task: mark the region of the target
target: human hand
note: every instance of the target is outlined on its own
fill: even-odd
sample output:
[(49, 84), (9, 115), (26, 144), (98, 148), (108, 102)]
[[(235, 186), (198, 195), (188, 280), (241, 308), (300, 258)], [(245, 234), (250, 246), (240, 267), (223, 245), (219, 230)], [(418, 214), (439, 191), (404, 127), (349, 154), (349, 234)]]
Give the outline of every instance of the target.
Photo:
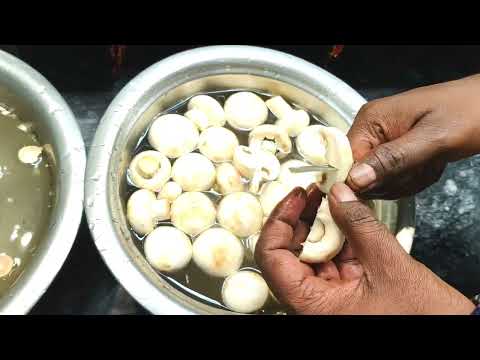
[(306, 238), (322, 198), (315, 185), (306, 190), (295, 188), (274, 210), (264, 226), (256, 247), (255, 256), (257, 263), (275, 296), (282, 302), (290, 307), (298, 314), (471, 314), (475, 307), (466, 297), (444, 282), (433, 273), (406, 253), (395, 238), (384, 225), (377, 221), (371, 209), (358, 200), (352, 191), (345, 184), (336, 184), (332, 188), (328, 199), (332, 216), (348, 240), (340, 254), (332, 261), (322, 264), (310, 265), (300, 262), (296, 255)]

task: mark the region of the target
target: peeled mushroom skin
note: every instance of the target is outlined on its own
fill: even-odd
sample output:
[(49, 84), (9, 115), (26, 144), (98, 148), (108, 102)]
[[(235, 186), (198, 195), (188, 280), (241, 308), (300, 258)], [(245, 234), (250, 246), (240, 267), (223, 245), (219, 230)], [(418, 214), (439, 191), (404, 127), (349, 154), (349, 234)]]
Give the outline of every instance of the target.
[(287, 186), (278, 181), (274, 181), (266, 183), (262, 186), (259, 198), (265, 216), (269, 216), (273, 210), (278, 204), (281, 201), (287, 196), (290, 191)]
[(18, 152), (18, 157), (21, 162), (25, 164), (34, 165), (41, 159), (41, 155), (43, 150), (42, 147), (36, 146), (26, 146), (21, 148)]
[(166, 156), (174, 159), (191, 152), (196, 149), (199, 138), (199, 133), (197, 128), (194, 123), (185, 117), (177, 114), (167, 114), (160, 117), (153, 122), (148, 134), (148, 140), (152, 147)]
[(301, 187), (305, 189), (310, 185), (317, 182), (322, 180), (323, 174), (321, 173), (291, 173), (290, 168), (294, 167), (298, 167), (309, 166), (310, 164), (300, 160), (293, 159), (285, 162), (281, 166), (280, 174), (277, 180), (287, 187), (289, 191), (293, 190), (296, 187)]
[(299, 257), (300, 260), (306, 263), (322, 263), (327, 262), (335, 257), (342, 249), (345, 239), (345, 237), (334, 221), (330, 213), (328, 201), (324, 199), (320, 206), (315, 221), (306, 240), (303, 244), (303, 247)]
[(128, 171), (128, 175), (135, 186), (156, 192), (159, 191), (170, 178), (171, 172), (171, 165), (168, 158), (158, 151), (149, 150), (140, 153), (135, 156), (130, 164)]
[(196, 236), (214, 225), (216, 216), (216, 210), (214, 205), (210, 199), (205, 194), (198, 192), (187, 192), (180, 195), (172, 204), (170, 214), (173, 225), (190, 236)]
[(222, 302), (232, 311), (240, 313), (253, 313), (261, 309), (266, 303), (268, 299), (270, 291), (267, 284), (261, 275), (254, 271), (242, 270), (233, 274), (226, 278), (222, 287)]
[(216, 182), (213, 188), (220, 194), (224, 195), (235, 192), (241, 192), (245, 190), (245, 185), (238, 170), (230, 163), (223, 163), (217, 166), (216, 173)]
[(179, 230), (171, 226), (160, 226), (148, 235), (144, 244), (144, 251), (148, 262), (156, 269), (163, 272), (172, 273), (176, 272), (184, 268), (190, 263), (193, 253), (191, 241), (188, 236)]
[(257, 127), (250, 132), (249, 137), (249, 148), (256, 149), (265, 150), (265, 143), (274, 143), (273, 150), (274, 148), (273, 154), (277, 156), (280, 160), (285, 157), (292, 151), (292, 144), (289, 136), (286, 130), (276, 125), (269, 124), (265, 124)]
[(222, 162), (231, 161), (236, 147), (240, 145), (236, 135), (231, 131), (223, 127), (210, 127), (201, 133), (199, 140), (199, 148), (200, 152), (213, 162)]
[(268, 117), (268, 109), (263, 100), (257, 95), (251, 92), (239, 92), (230, 96), (226, 101), (224, 105), (226, 120), (231, 127), (240, 130), (248, 131), (264, 123)]
[(130, 197), (127, 203), (127, 219), (133, 230), (140, 236), (147, 235), (153, 231), (158, 221), (166, 220), (168, 208), (160, 204), (157, 208), (156, 205), (159, 200), (157, 200), (154, 192), (146, 189), (140, 189), (133, 193)]
[(323, 133), (325, 126), (321, 125), (313, 125), (306, 128), (300, 133), (296, 139), (296, 146), (299, 153), (304, 159), (314, 165), (323, 165), (328, 163), (327, 158), (327, 143)]
[(0, 279), (3, 277), (8, 276), (12, 270), (15, 264), (13, 258), (8, 255), (4, 253), (0, 254)]
[(202, 154), (194, 153), (191, 153), (184, 155), (176, 160), (172, 167), (172, 177), (174, 181), (180, 185), (183, 190), (187, 192), (200, 191), (206, 191), (211, 189), (215, 181), (216, 171), (214, 166), (210, 160)]
[(208, 120), (208, 124), (207, 127), (214, 126), (220, 127), (225, 125), (226, 121), (225, 116), (225, 112), (221, 104), (217, 100), (210, 96), (206, 95), (197, 95), (192, 98), (188, 103), (188, 107), (189, 111), (194, 109), (200, 111), (205, 114)]
[(263, 211), (260, 203), (254, 195), (244, 192), (236, 192), (225, 196), (221, 201), (218, 208), (217, 218), (220, 225), (234, 234), (239, 237), (246, 237), (261, 231), (263, 216)]
[(168, 181), (162, 188), (157, 197), (157, 199), (165, 199), (171, 202), (173, 202), (182, 192), (182, 187), (177, 183), (173, 181)]
[(195, 263), (202, 271), (211, 276), (216, 277), (226, 277), (234, 273), (240, 269), (244, 259), (244, 249), (240, 240), (230, 232), (221, 228), (211, 228), (199, 235), (195, 240), (193, 244), (193, 259)]

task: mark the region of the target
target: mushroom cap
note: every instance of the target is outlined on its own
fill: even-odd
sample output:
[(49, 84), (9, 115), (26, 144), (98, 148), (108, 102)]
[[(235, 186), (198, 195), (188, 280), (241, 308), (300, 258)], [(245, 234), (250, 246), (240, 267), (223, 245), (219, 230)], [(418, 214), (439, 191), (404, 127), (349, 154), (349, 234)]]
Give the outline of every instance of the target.
[(225, 112), (221, 105), (217, 100), (210, 96), (206, 95), (197, 95), (192, 98), (188, 103), (188, 109), (190, 110), (194, 109), (198, 110), (202, 112), (207, 116), (208, 122), (207, 127), (213, 126), (217, 126), (219, 127), (224, 126), (226, 121), (225, 116)]
[(230, 96), (226, 101), (224, 106), (226, 121), (234, 128), (240, 130), (250, 130), (261, 124), (265, 123), (268, 117), (268, 109), (263, 100), (257, 95), (251, 92), (239, 92)]
[(4, 253), (3, 253), (1, 254), (0, 255), (0, 278), (4, 277), (10, 274), (11, 271), (14, 266), (14, 262), (12, 258), (8, 255)]
[(214, 188), (220, 194), (224, 195), (235, 192), (241, 192), (245, 190), (245, 185), (238, 170), (230, 163), (223, 163), (218, 165), (216, 169), (216, 182)]
[(217, 218), (220, 225), (234, 234), (239, 237), (246, 237), (258, 232), (259, 232), (262, 226), (263, 218), (263, 211), (260, 203), (254, 195), (244, 192), (236, 192), (225, 196), (221, 201), (218, 208)]
[(174, 181), (168, 181), (162, 188), (157, 197), (157, 199), (166, 199), (171, 202), (173, 202), (182, 192), (182, 188), (179, 184)]
[(299, 257), (300, 260), (306, 263), (322, 263), (327, 262), (334, 258), (341, 250), (345, 241), (345, 237), (332, 218), (329, 208), (329, 201), (323, 200), (320, 206), (316, 217), (314, 223), (306, 240), (303, 244), (302, 250)]
[(310, 117), (308, 113), (304, 110), (293, 110), (293, 111), (278, 119), (275, 124), (286, 131), (290, 137), (296, 137), (305, 129), (309, 126), (310, 122)]
[(244, 258), (244, 249), (240, 240), (230, 232), (221, 228), (211, 228), (202, 233), (193, 243), (193, 260), (200, 269), (209, 275), (216, 277), (227, 277), (240, 269)]
[(152, 209), (151, 205), (156, 199), (154, 192), (146, 189), (141, 189), (134, 192), (130, 197), (127, 203), (127, 218), (133, 230), (141, 236), (148, 234), (154, 230), (156, 223), (155, 215)]
[(199, 133), (197, 128), (193, 122), (183, 116), (176, 114), (167, 114), (160, 117), (153, 122), (148, 134), (148, 140), (152, 147), (166, 156), (170, 158), (177, 158), (194, 150), (197, 146), (199, 137)]
[(243, 270), (235, 273), (226, 278), (222, 287), (222, 299), (224, 304), (231, 310), (240, 313), (252, 313), (259, 310), (264, 306), (268, 299), (270, 291), (267, 284), (261, 275), (253, 271)]
[(265, 103), (269, 110), (273, 113), (276, 118), (280, 118), (284, 117), (288, 114), (294, 110), (292, 108), (284, 98), (280, 96), (275, 96), (265, 101)]
[(149, 150), (137, 154), (130, 163), (128, 171), (128, 176), (135, 186), (141, 188), (150, 190), (155, 192), (159, 191), (170, 178), (171, 172), (171, 164), (167, 157), (157, 151)]
[(194, 153), (189, 153), (178, 158), (173, 165), (172, 170), (172, 178), (181, 186), (183, 190), (188, 192), (197, 191), (206, 191), (212, 188), (215, 181), (216, 171), (214, 166), (210, 160), (202, 154)]
[(300, 133), (296, 139), (296, 146), (299, 153), (304, 159), (312, 164), (317, 165), (323, 165), (328, 163), (326, 158), (327, 154), (327, 143), (324, 134), (323, 129), (327, 127), (320, 125), (313, 125), (306, 128)]
[(179, 230), (171, 226), (160, 226), (148, 235), (144, 244), (144, 251), (148, 262), (156, 269), (160, 271), (169, 273), (176, 272), (186, 267), (189, 263), (193, 254), (191, 241), (190, 241), (189, 237)]
[(198, 192), (187, 192), (180, 195), (171, 205), (171, 220), (174, 226), (191, 236), (195, 236), (209, 228), (215, 223), (216, 213), (215, 207), (211, 200), (205, 194)]
[(201, 133), (199, 140), (199, 148), (200, 152), (213, 162), (220, 162), (231, 161), (236, 147), (240, 145), (236, 135), (231, 131), (223, 127), (210, 127)]
[(252, 130), (249, 135), (249, 147), (253, 149), (262, 149), (262, 142), (266, 140), (274, 141), (276, 146), (276, 150), (274, 154), (279, 158), (283, 158), (289, 154), (292, 150), (292, 144), (289, 136), (286, 130), (276, 125), (269, 124), (265, 124), (257, 127)]
[(269, 216), (278, 203), (286, 197), (290, 191), (289, 187), (278, 181), (273, 181), (267, 183), (262, 186), (261, 191), (259, 198), (265, 216)]
[(184, 116), (190, 120), (195, 124), (199, 131), (202, 131), (206, 129), (210, 126), (209, 123), (207, 115), (203, 112), (195, 108), (193, 108), (185, 113)]
[(297, 187), (301, 187), (305, 189), (313, 183), (316, 183), (322, 179), (322, 173), (294, 173), (290, 171), (290, 167), (298, 167), (309, 166), (310, 164), (300, 160), (293, 159), (285, 162), (281, 166), (280, 174), (277, 180), (287, 187), (290, 191)]
[(18, 158), (22, 163), (32, 165), (36, 164), (40, 159), (43, 150), (42, 147), (36, 146), (26, 146), (21, 148), (18, 152)]

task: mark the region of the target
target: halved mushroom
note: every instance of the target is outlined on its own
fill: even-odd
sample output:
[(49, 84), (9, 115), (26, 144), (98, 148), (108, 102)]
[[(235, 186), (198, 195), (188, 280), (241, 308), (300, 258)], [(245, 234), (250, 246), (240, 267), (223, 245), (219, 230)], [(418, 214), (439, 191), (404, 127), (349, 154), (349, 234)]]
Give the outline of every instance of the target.
[(262, 150), (271, 152), (279, 159), (285, 158), (292, 150), (292, 144), (289, 136), (286, 130), (283, 129), (276, 125), (265, 124), (257, 127), (250, 132), (249, 137), (249, 147), (254, 150)]
[(166, 220), (170, 218), (170, 205), (167, 199), (157, 200), (154, 192), (146, 189), (141, 189), (133, 193), (130, 197), (127, 203), (127, 219), (132, 228), (138, 235), (142, 236), (151, 233), (154, 229), (158, 222)]
[(225, 196), (221, 201), (218, 208), (217, 218), (220, 225), (237, 236), (242, 237), (246, 237), (256, 233), (261, 230), (263, 217), (263, 211), (260, 203), (254, 195), (244, 192), (236, 192)]
[(289, 192), (296, 187), (301, 187), (305, 189), (310, 185), (314, 183), (317, 183), (322, 180), (323, 174), (310, 172), (304, 173), (294, 173), (290, 171), (290, 168), (301, 167), (311, 165), (303, 161), (294, 159), (285, 162), (281, 166), (280, 174), (278, 178), (278, 181), (287, 187)]
[(269, 287), (261, 275), (256, 272), (248, 270), (243, 270), (235, 273), (226, 278), (222, 287), (222, 302), (231, 310), (240, 313), (252, 313), (261, 309), (267, 301), (269, 296)]
[(172, 203), (171, 210), (171, 220), (173, 225), (190, 236), (195, 236), (209, 228), (215, 223), (216, 213), (215, 207), (211, 200), (205, 194), (198, 192), (187, 192), (182, 194)]
[(157, 197), (159, 199), (166, 199), (171, 202), (173, 202), (182, 192), (182, 188), (179, 184), (174, 181), (170, 181), (165, 184), (162, 188)]
[(218, 165), (216, 169), (216, 182), (214, 186), (215, 191), (223, 195), (235, 192), (241, 192), (245, 190), (245, 185), (242, 180), (241, 175), (235, 167), (230, 163), (223, 163)]
[(210, 160), (203, 155), (196, 153), (190, 153), (180, 157), (180, 158), (175, 161), (172, 168), (172, 178), (182, 187), (183, 191), (191, 192), (192, 191), (206, 191), (212, 188), (215, 181), (216, 172), (214, 166)]
[(328, 200), (324, 199), (321, 204), (317, 213), (314, 223), (306, 240), (303, 244), (303, 247), (299, 257), (300, 260), (307, 263), (322, 263), (327, 262), (335, 257), (341, 250), (345, 241), (345, 237), (334, 221), (330, 213)]
[(239, 92), (230, 96), (226, 101), (224, 106), (226, 121), (235, 129), (248, 131), (264, 123), (268, 117), (268, 109), (263, 100), (257, 95), (251, 92)]
[(278, 181), (273, 181), (267, 183), (262, 186), (259, 198), (265, 216), (269, 216), (273, 210), (281, 200), (287, 196), (290, 191), (289, 187)]
[(194, 150), (197, 146), (199, 137), (199, 133), (197, 128), (193, 122), (183, 116), (176, 114), (167, 114), (156, 119), (149, 130), (148, 139), (153, 148), (170, 158), (177, 158)]
[(219, 127), (224, 126), (226, 121), (225, 116), (225, 112), (220, 103), (212, 97), (207, 95), (196, 95), (189, 101), (188, 106), (188, 110), (197, 110), (205, 114), (208, 121), (207, 126), (200, 130), (204, 130), (209, 127), (214, 126)]
[(238, 271), (243, 262), (244, 256), (244, 249), (242, 244), (238, 238), (230, 232), (221, 228), (211, 228), (202, 233), (193, 243), (193, 260), (198, 267), (208, 275), (216, 277), (226, 277)]
[(273, 181), (280, 175), (280, 164), (277, 158), (272, 153), (261, 150), (253, 150), (245, 146), (238, 146), (235, 150), (233, 158), (233, 164), (240, 173), (241, 175), (250, 180), (249, 191), (253, 193), (258, 193), (259, 190), (262, 183), (266, 181)]
[(308, 113), (304, 110), (295, 110), (280, 96), (276, 96), (266, 101), (266, 105), (270, 110), (278, 119), (275, 124), (283, 129), (287, 131), (288, 135), (292, 137), (296, 137), (309, 125), (310, 121), (310, 117)]
[(170, 178), (171, 172), (171, 164), (167, 157), (157, 151), (149, 150), (140, 153), (133, 158), (128, 170), (128, 176), (135, 186), (153, 191), (158, 192)]
[(8, 255), (4, 253), (0, 254), (0, 278), (4, 277), (8, 275), (9, 275), (15, 264), (13, 258)]
[(186, 267), (189, 263), (193, 254), (191, 241), (190, 241), (189, 237), (179, 230), (172, 226), (160, 226), (148, 235), (145, 241), (144, 250), (147, 261), (156, 269), (163, 272), (172, 273), (176, 272)]
[(18, 152), (18, 157), (21, 162), (25, 164), (34, 165), (38, 163), (41, 158), (42, 151), (43, 151), (42, 147), (36, 146), (26, 146), (21, 148)]
[(298, 136), (296, 140), (296, 146), (299, 153), (304, 159), (312, 164), (317, 165), (323, 165), (328, 163), (326, 156), (327, 152), (327, 143), (324, 134), (324, 130), (325, 126), (319, 125), (313, 125), (304, 129)]
[(210, 127), (201, 133), (199, 140), (199, 148), (200, 152), (213, 162), (220, 162), (231, 161), (235, 150), (239, 143), (236, 135), (231, 131), (223, 127)]

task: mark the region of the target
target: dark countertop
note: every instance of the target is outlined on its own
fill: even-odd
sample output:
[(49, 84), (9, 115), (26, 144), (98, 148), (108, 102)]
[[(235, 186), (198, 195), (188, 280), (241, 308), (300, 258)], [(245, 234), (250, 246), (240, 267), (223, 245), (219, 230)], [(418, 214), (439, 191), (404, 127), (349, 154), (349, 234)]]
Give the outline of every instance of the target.
[[(417, 205), (417, 229), (412, 254), (441, 277), (467, 295), (472, 296), (480, 292), (480, 227), (477, 222), (480, 217), (480, 155), (449, 165), (440, 181), (416, 197)], [(34, 308), (31, 314), (148, 314), (118, 283), (101, 259), (90, 236), (88, 226), (84, 217), (74, 246), (62, 269), (46, 293)], [(327, 69), (353, 86), (368, 100), (394, 94), (421, 85), (458, 78), (479, 71), (472, 63), (480, 64), (480, 48), (468, 49), (468, 62), (464, 65), (453, 62), (447, 55), (434, 67), (426, 60), (421, 64), (416, 56), (416, 61), (403, 61), (397, 54), (394, 62), (379, 55), (379, 48), (361, 51), (358, 46), (348, 58), (346, 51), (337, 64), (329, 65)], [(163, 47), (164, 53), (160, 51), (137, 67), (132, 66), (124, 72), (120, 79), (100, 89), (86, 87), (80, 90), (74, 89), (68, 81), (68, 86), (59, 85), (51, 77), (46, 76), (58, 88), (76, 114), (88, 150), (98, 123), (111, 100), (129, 79), (145, 67), (145, 63), (150, 64), (169, 54), (184, 49)], [(321, 65), (325, 65), (325, 56), (314, 62), (312, 53), (298, 47), (276, 47)], [(23, 58), (39, 70), (34, 61)], [(435, 49), (430, 52), (438, 59)], [(477, 57), (472, 56), (473, 50)]]

